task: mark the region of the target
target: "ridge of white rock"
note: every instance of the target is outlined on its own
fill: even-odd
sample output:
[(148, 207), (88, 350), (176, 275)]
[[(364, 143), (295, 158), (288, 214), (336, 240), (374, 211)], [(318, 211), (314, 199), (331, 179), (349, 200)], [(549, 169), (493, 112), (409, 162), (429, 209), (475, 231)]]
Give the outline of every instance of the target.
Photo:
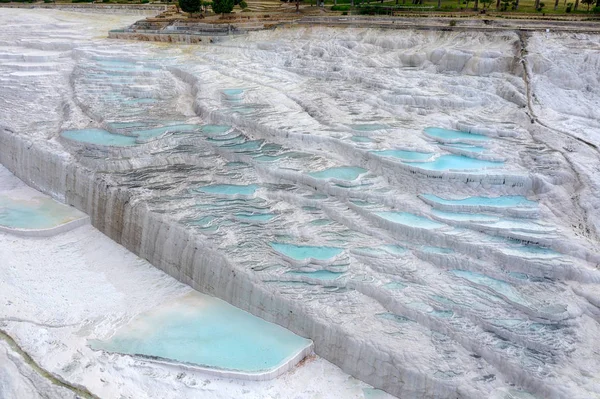
[[(594, 377), (600, 369), (599, 357), (592, 349), (599, 334), (596, 286), (600, 281), (598, 244), (597, 101), (599, 97), (595, 64), (598, 35), (533, 34), (527, 43), (514, 32), (477, 33), (390, 31), (367, 29), (299, 28), (254, 33), (206, 47), (119, 42), (93, 38), (99, 25), (54, 21), (66, 14), (12, 10), (6, 15), (30, 20), (29, 30), (10, 22), (0, 50), (0, 103), (8, 112), (0, 121), (0, 161), (27, 183), (89, 214), (95, 228), (184, 283), (314, 340), (316, 352), (356, 377), (402, 398), (535, 395), (552, 398), (586, 398), (600, 396)], [(580, 77), (564, 82), (561, 66), (576, 67), (591, 84), (582, 86)], [(463, 131), (425, 134), (430, 127)], [(378, 155), (377, 151), (399, 151), (396, 158)], [(575, 110), (580, 98), (587, 107), (585, 114)], [(32, 104), (39, 104), (39, 114), (31, 114)]]
[[(127, 326), (140, 315), (162, 306), (164, 310), (183, 300), (201, 307), (206, 298), (145, 262), (88, 224), (50, 237), (15, 236), (11, 233), (0, 232), (0, 297), (0, 332), (10, 334), (8, 342), (0, 333), (0, 398), (38, 398), (57, 399), (81, 397), (117, 398), (127, 396), (138, 398), (170, 398), (193, 397), (228, 399), (237, 398), (293, 397), (297, 394), (333, 398), (392, 397), (349, 376), (325, 360), (311, 355), (299, 367), (294, 359), (290, 359), (281, 367), (290, 370), (283, 374), (278, 369), (249, 380), (232, 372), (205, 369), (175, 362), (166, 362), (146, 357), (122, 355), (91, 349), (90, 340), (104, 338)], [(18, 189), (22, 198), (37, 197), (41, 194), (26, 186), (0, 165), (0, 196)], [(297, 355), (304, 357), (310, 350), (309, 346)], [(13, 338), (19, 349), (10, 345)], [(271, 377), (268, 382), (259, 377)], [(56, 385), (56, 380), (68, 386)]]

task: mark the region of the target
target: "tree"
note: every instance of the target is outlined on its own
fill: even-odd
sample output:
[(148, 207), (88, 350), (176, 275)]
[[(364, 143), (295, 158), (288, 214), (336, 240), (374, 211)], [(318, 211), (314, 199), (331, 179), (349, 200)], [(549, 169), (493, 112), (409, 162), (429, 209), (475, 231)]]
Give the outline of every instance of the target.
[(589, 12), (590, 6), (596, 2), (596, 0), (581, 0), (582, 3), (587, 5), (587, 12)]
[(218, 14), (224, 14), (229, 13), (233, 10), (234, 4), (234, 0), (213, 0), (212, 7), (213, 11)]
[(190, 17), (191, 17), (193, 13), (201, 11), (200, 10), (200, 0), (179, 0), (179, 5), (182, 11), (190, 13)]

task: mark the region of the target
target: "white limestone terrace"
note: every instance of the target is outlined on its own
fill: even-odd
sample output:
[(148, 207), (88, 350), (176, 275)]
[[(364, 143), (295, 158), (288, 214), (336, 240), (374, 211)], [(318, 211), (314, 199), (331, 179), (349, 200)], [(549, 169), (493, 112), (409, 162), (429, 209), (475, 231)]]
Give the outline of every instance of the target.
[[(174, 334), (167, 329), (170, 319), (181, 317), (190, 318), (214, 308), (230, 322), (211, 326), (196, 325), (192, 334), (204, 330), (204, 339), (194, 349), (206, 342), (220, 343), (218, 339), (205, 339), (211, 328), (227, 337), (240, 339), (240, 332), (230, 331), (242, 312), (216, 299), (201, 295), (150, 265), (87, 224), (51, 237), (24, 237), (13, 232), (0, 232), (0, 304), (0, 398), (52, 398), (99, 397), (172, 398), (191, 397), (214, 398), (236, 398), (292, 397), (300, 391), (326, 398), (386, 398), (390, 396), (349, 376), (325, 360), (312, 356), (299, 367), (292, 363), (291, 371), (266, 382), (252, 376), (225, 370), (200, 368), (189, 364), (183, 365), (150, 357), (126, 356), (94, 350), (90, 344), (124, 330), (133, 324), (135, 333), (144, 333), (139, 342), (152, 340), (153, 331), (159, 324), (164, 334)], [(28, 187), (0, 165), (0, 195), (19, 193), (22, 200), (39, 198), (42, 194)], [(264, 330), (263, 344), (275, 338), (277, 325)], [(218, 347), (203, 350), (223, 352), (219, 361), (232, 362), (226, 348)], [(194, 347), (185, 343), (186, 333), (179, 330), (177, 337), (183, 349), (189, 351)], [(25, 358), (3, 335), (5, 331), (31, 359)], [(264, 358), (256, 351), (264, 351), (264, 347), (250, 348), (248, 355)], [(53, 208), (38, 209), (40, 215), (53, 216)], [(153, 343), (168, 347), (170, 342), (163, 339)], [(246, 322), (254, 316), (245, 315), (245, 328), (254, 325)], [(144, 317), (149, 318), (154, 324), (144, 326)], [(205, 325), (211, 317), (202, 319)]]
[[(586, 398), (600, 396), (596, 378), (600, 363), (593, 349), (598, 336), (598, 193), (597, 112), (598, 84), (557, 89), (560, 65), (576, 65), (591, 83), (597, 78), (594, 53), (599, 37), (564, 34), (533, 34), (529, 39), (510, 32), (478, 33), (387, 31), (368, 29), (299, 28), (254, 33), (209, 46), (167, 45), (111, 41), (96, 37), (97, 27), (112, 28), (102, 17), (53, 12), (11, 10), (2, 15), (8, 26), (0, 50), (2, 124), (0, 161), (31, 185), (88, 213), (97, 229), (181, 281), (314, 340), (316, 352), (353, 375), (400, 397), (527, 397)], [(590, 111), (582, 116), (574, 112), (580, 98)], [(573, 100), (559, 101), (556, 91)]]

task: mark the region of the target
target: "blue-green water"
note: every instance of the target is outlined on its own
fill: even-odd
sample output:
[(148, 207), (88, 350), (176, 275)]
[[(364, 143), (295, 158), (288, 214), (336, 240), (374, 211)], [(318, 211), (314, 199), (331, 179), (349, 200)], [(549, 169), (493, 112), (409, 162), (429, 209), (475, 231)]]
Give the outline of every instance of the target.
[(465, 144), (459, 144), (461, 143), (457, 144), (446, 144), (446, 146), (453, 148), (459, 149), (463, 151), (466, 151), (476, 153), (481, 153), (486, 151), (488, 149), (485, 147), (477, 146)]
[(228, 195), (240, 195), (249, 196), (255, 193), (259, 186), (254, 184), (246, 185), (217, 184), (215, 185), (209, 185), (197, 188), (195, 191), (211, 194)]
[(451, 318), (454, 314), (454, 312), (450, 310), (435, 310), (430, 313), (430, 314), (436, 318), (447, 319)]
[(108, 341), (90, 340), (90, 346), (94, 349), (133, 355), (144, 355), (188, 363), (204, 367), (253, 373), (275, 369), (310, 344), (310, 341), (294, 334), (280, 326), (270, 323), (232, 306), (221, 300), (203, 294), (193, 293), (173, 302), (159, 307), (137, 316), (128, 324), (119, 329)]
[(412, 227), (415, 227), (427, 229), (434, 229), (441, 228), (447, 225), (434, 221), (424, 217), (405, 212), (376, 212), (375, 214), (383, 218), (392, 222)]
[(223, 125), (217, 125), (207, 124), (209, 125), (205, 125), (201, 126), (201, 130), (203, 133), (210, 134), (223, 134), (231, 130), (231, 126)]
[(244, 91), (243, 89), (239, 89), (235, 88), (237, 89), (226, 89), (222, 90), (222, 92), (225, 96), (232, 97), (238, 97), (242, 95)]
[(430, 159), (433, 155), (432, 153), (425, 153), (413, 151), (401, 150), (383, 150), (379, 151), (373, 151), (371, 152), (379, 156), (395, 158), (408, 161), (417, 161), (426, 160)]
[(309, 173), (310, 176), (321, 179), (333, 178), (343, 180), (351, 181), (356, 179), (362, 174), (366, 173), (368, 170), (358, 167), (335, 167), (327, 169), (321, 171)]
[[(186, 124), (178, 124), (149, 129), (133, 131), (128, 135), (111, 133), (103, 129), (90, 129), (68, 130), (62, 132), (61, 136), (68, 139), (81, 142), (105, 146), (125, 147), (129, 146), (133, 146), (137, 144), (141, 141), (147, 141), (169, 132), (175, 133), (180, 132), (192, 132), (200, 129), (200, 125)], [(128, 123), (124, 125), (120, 125), (116, 123), (111, 123), (110, 125), (117, 128), (136, 127), (141, 125), (135, 123)]]
[(297, 260), (305, 260), (310, 258), (318, 260), (328, 260), (342, 253), (343, 249), (335, 247), (297, 245), (282, 243), (272, 242), (271, 247), (278, 252), (290, 258)]
[(306, 272), (292, 271), (285, 273), (298, 276), (304, 276), (308, 278), (320, 280), (325, 281), (332, 281), (342, 276), (343, 273), (339, 272), (333, 272), (325, 270), (320, 270), (313, 272)]
[(443, 155), (431, 162), (406, 162), (404, 164), (427, 170), (434, 170), (438, 171), (447, 170), (468, 170), (488, 168), (499, 168), (503, 166), (504, 162), (491, 161), (481, 160), (460, 155)]
[(36, 197), (26, 200), (20, 200), (0, 196), (0, 225), (11, 228), (20, 229), (46, 229), (55, 227), (85, 216), (75, 209), (57, 202), (50, 198), (44, 197)]
[(486, 136), (482, 135), (446, 129), (433, 127), (429, 127), (424, 130), (426, 135), (433, 138), (438, 139), (461, 142), (459, 141), (487, 141), (491, 139)]
[(246, 213), (236, 213), (235, 215), (236, 219), (247, 222), (267, 222), (271, 220), (275, 215), (268, 213), (256, 213), (252, 214)]
[(472, 222), (489, 223), (496, 222), (500, 220), (498, 216), (489, 215), (485, 214), (473, 213), (467, 213), (449, 212), (436, 210), (432, 210), (432, 214), (441, 218), (452, 221), (467, 222)]
[(476, 284), (485, 286), (500, 294), (501, 294), (510, 300), (519, 303), (524, 303), (526, 302), (516, 290), (508, 283), (504, 281), (492, 278), (482, 274), (474, 272), (462, 270), (451, 270), (451, 273), (459, 277), (463, 278)]
[(400, 282), (391, 282), (386, 284), (385, 283), (384, 287), (391, 290), (401, 290), (407, 287), (406, 286), (406, 285)]
[(365, 136), (352, 136), (350, 139), (355, 142), (359, 142), (363, 143), (368, 142), (373, 142), (373, 139), (370, 138)]
[(400, 255), (405, 254), (407, 250), (401, 246), (395, 245), (389, 244), (391, 245), (382, 245), (381, 248), (385, 251), (391, 254), (396, 255)]
[(350, 125), (351, 128), (356, 131), (362, 131), (367, 132), (387, 129), (390, 127), (387, 125), (375, 123), (371, 123), (373, 124), (356, 124)]
[(426, 199), (433, 202), (445, 205), (481, 206), (494, 207), (526, 207), (530, 208), (537, 207), (537, 202), (528, 200), (522, 196), (511, 196), (489, 197), (469, 197), (462, 199), (446, 199), (430, 194), (422, 194), (421, 196)]

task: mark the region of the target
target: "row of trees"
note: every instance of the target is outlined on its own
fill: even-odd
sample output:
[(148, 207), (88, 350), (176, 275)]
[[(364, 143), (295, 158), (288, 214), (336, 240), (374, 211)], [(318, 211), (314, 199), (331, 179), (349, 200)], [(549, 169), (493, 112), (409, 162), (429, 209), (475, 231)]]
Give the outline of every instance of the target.
[[(600, 12), (600, 0), (575, 0), (575, 4), (571, 3), (567, 3), (567, 0), (564, 0), (564, 5), (566, 5), (566, 12), (570, 12), (573, 10), (577, 10), (580, 2), (587, 5), (587, 11), (589, 11), (590, 7), (596, 4), (594, 10), (598, 9)], [(519, 0), (496, 0), (496, 9), (502, 11), (509, 11), (507, 10), (517, 11), (519, 6)], [(474, 0), (474, 10), (479, 10), (479, 4), (482, 3), (484, 10), (490, 6), (493, 0)], [(539, 0), (535, 0), (534, 7), (537, 11), (542, 11), (545, 6), (545, 4)], [(559, 0), (555, 0), (554, 6), (554, 10), (557, 10), (559, 5)], [(438, 0), (438, 8), (441, 8), (441, 0)], [(468, 8), (470, 0), (466, 0), (466, 7)]]
[[(478, 11), (480, 4), (483, 5), (483, 9), (486, 10), (492, 6), (495, 1), (496, 10), (501, 11), (517, 11), (519, 8), (519, 0), (457, 0), (459, 4), (466, 4), (466, 8), (469, 9), (469, 3), (472, 1), (474, 2), (473, 10)], [(580, 3), (587, 5), (587, 11), (595, 4), (594, 12), (600, 13), (600, 0), (575, 0), (575, 3), (568, 2), (565, 0), (563, 6), (566, 6), (566, 12), (568, 13), (578, 9)], [(337, 0), (334, 0), (334, 6), (333, 11), (347, 11), (356, 5), (363, 6), (365, 1), (370, 5), (372, 0), (351, 0), (350, 6), (343, 5), (338, 7)], [(545, 4), (539, 0), (534, 0), (534, 8), (538, 11), (543, 11)], [(411, 0), (411, 4), (416, 5), (423, 5), (423, 0)], [(554, 6), (554, 10), (558, 9), (560, 0), (555, 0)], [(442, 9), (442, 0), (437, 0), (437, 8)], [(373, 0), (383, 3), (385, 0)], [(402, 0), (402, 4), (406, 4), (406, 0)], [(396, 4), (397, 6), (400, 0), (396, 0)]]

